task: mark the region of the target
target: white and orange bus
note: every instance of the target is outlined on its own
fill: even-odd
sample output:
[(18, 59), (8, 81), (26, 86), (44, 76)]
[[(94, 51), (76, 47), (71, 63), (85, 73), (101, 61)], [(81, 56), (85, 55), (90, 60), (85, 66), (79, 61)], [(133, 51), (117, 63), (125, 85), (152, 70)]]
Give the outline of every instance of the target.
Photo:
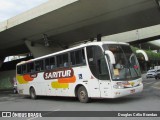
[[(141, 76), (140, 67), (136, 57), (130, 47), (128, 43), (114, 42), (91, 42), (75, 47), (41, 57), (27, 61), (24, 61), (18, 64), (17, 65), (16, 75), (18, 94), (29, 95), (32, 99), (36, 99), (38, 95), (39, 96), (57, 96), (78, 97), (80, 102), (88, 102), (92, 98), (116, 98), (132, 94), (141, 92), (143, 89), (142, 79)], [(148, 58), (143, 51), (137, 51), (143, 53), (146, 59)]]

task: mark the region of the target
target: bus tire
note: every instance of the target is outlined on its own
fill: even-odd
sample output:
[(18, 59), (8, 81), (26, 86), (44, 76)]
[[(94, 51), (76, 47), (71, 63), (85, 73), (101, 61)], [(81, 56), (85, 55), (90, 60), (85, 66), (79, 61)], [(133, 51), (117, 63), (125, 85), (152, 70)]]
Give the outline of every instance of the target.
[(13, 90), (14, 95), (15, 94), (17, 94), (18, 93), (15, 87)]
[(30, 89), (30, 95), (31, 99), (36, 99), (37, 97), (35, 90), (32, 86)]
[(90, 101), (90, 97), (89, 99), (88, 94), (86, 88), (84, 86), (80, 86), (78, 89), (78, 91), (77, 95), (80, 102), (84, 103), (88, 103)]

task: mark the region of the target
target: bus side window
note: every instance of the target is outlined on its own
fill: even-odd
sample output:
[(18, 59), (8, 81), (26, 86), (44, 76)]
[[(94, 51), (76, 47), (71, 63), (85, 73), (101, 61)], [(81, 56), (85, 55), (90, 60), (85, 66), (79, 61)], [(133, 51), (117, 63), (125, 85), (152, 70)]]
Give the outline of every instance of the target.
[(70, 53), (71, 64), (73, 67), (76, 63), (75, 56), (75, 52), (74, 51)]
[(84, 49), (79, 49), (81, 50), (77, 50), (70, 53), (71, 61), (71, 65), (73, 66), (78, 65), (82, 65), (83, 63), (83, 66), (86, 62), (85, 63), (85, 58)]
[(97, 47), (95, 46), (88, 46), (87, 49), (87, 55), (88, 59), (89, 67), (93, 75), (97, 78), (98, 78), (98, 72), (96, 64), (96, 61), (94, 55), (95, 51), (94, 53), (94, 47)]
[(87, 53), (89, 66), (92, 73), (95, 77), (101, 80), (109, 80), (109, 74), (107, 64), (103, 53), (101, 48), (98, 46), (90, 46), (88, 47), (87, 48)]
[(51, 57), (50, 60), (50, 69), (52, 69), (56, 68), (55, 59), (55, 57)]
[(40, 61), (36, 61), (35, 64), (35, 68), (37, 72), (40, 71), (44, 70), (44, 64), (43, 60), (38, 60)]
[(17, 66), (17, 74), (22, 74), (22, 66)]
[(69, 67), (68, 57), (68, 53), (64, 54), (63, 55), (63, 66), (65, 67)]
[(82, 50), (82, 60), (83, 64), (86, 64), (85, 53), (83, 48)]
[(46, 70), (50, 70), (50, 60), (51, 59), (47, 58), (45, 60), (45, 68)]
[(22, 65), (22, 74), (26, 74), (27, 73), (26, 64)]
[(68, 53), (64, 53), (66, 54), (58, 55), (57, 58), (57, 67), (69, 67), (68, 60)]
[(34, 71), (34, 63), (32, 62), (33, 63), (28, 63), (27, 66), (27, 73), (33, 73)]
[(83, 63), (82, 55), (82, 51), (80, 50), (76, 51), (75, 50), (75, 54), (76, 64), (80, 64)]
[(63, 60), (62, 55), (58, 55), (56, 58), (57, 62), (57, 67), (62, 67), (63, 66), (62, 63), (63, 65)]

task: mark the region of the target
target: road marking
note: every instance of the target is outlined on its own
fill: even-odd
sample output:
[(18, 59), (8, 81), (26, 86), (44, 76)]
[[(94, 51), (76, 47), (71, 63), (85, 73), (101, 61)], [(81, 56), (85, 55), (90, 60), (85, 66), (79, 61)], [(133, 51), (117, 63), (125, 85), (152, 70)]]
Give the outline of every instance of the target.
[(151, 84), (156, 83), (154, 82), (148, 82), (150, 83), (146, 82), (142, 82), (146, 85)]
[(160, 88), (158, 87), (152, 86), (153, 88), (158, 89), (160, 90)]

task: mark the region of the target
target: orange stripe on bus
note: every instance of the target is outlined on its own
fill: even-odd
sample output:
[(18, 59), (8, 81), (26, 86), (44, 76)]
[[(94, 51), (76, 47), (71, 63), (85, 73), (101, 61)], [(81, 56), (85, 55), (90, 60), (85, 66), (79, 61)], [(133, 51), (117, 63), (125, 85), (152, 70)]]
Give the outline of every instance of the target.
[(29, 74), (25, 74), (27, 75), (23, 75), (24, 80), (27, 81), (33, 81), (34, 78), (31, 78)]
[(75, 83), (76, 79), (76, 77), (74, 75), (73, 77), (67, 78), (62, 78), (58, 79), (58, 82), (61, 83)]

